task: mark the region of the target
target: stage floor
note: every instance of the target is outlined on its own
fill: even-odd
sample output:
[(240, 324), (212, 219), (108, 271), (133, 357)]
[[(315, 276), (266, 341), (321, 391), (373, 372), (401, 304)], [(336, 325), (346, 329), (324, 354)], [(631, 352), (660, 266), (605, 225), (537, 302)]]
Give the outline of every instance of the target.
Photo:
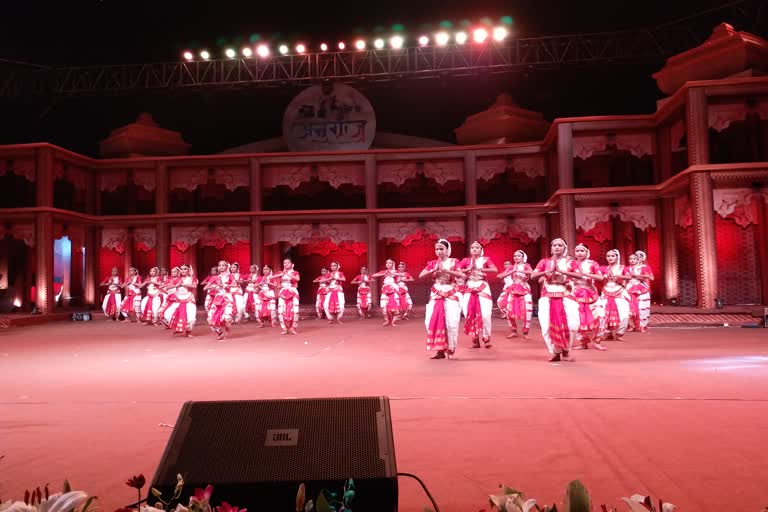
[[(424, 320), (409, 320), (394, 328), (382, 327), (379, 320), (350, 320), (338, 327), (319, 320), (302, 321), (299, 336), (279, 336), (277, 330), (239, 325), (227, 342), (216, 342), (205, 326), (197, 326), (194, 339), (175, 338), (160, 328), (100, 320), (83, 323), (56, 323), (0, 330), (0, 457), (0, 498), (22, 498), (24, 489), (69, 478), (75, 488), (103, 497), (100, 508), (107, 512), (135, 500), (135, 493), (122, 482), (140, 472), (151, 478), (184, 401), (336, 396), (388, 395), (391, 400), (398, 470), (420, 475), (445, 511), (475, 511), (487, 506), (487, 495), (504, 482), (543, 502), (559, 501), (568, 480), (580, 478), (598, 503), (618, 504), (622, 496), (647, 492), (679, 505), (682, 510), (759, 510), (768, 503), (768, 450), (764, 449), (768, 418), (768, 329), (735, 328), (658, 328), (645, 335), (629, 333), (626, 342), (608, 342), (607, 352), (577, 351), (574, 363), (550, 364), (537, 326), (528, 341), (504, 339), (504, 322), (495, 319), (494, 348), (472, 350), (462, 335), (456, 360), (430, 360), (424, 348)], [(420, 511), (429, 501), (414, 481), (400, 479), (400, 511)]]

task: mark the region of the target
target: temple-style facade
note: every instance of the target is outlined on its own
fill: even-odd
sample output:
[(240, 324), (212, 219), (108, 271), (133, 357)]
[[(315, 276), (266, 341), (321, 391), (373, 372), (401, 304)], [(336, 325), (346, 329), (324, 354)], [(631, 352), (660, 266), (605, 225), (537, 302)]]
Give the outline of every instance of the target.
[[(453, 240), (453, 256), (464, 256), (471, 240), (480, 240), (498, 265), (522, 247), (533, 263), (548, 253), (550, 237), (588, 244), (594, 260), (603, 261), (607, 249), (645, 250), (655, 275), (653, 302), (713, 308), (721, 304), (768, 304), (768, 75), (768, 42), (721, 24), (707, 43), (670, 59), (654, 77), (666, 96), (654, 114), (557, 119), (549, 125), (539, 114), (522, 109), (504, 96), (486, 111), (472, 116), (456, 132), (459, 146), (341, 152), (186, 155), (190, 147), (177, 134), (159, 128), (147, 117), (114, 132), (102, 144), (103, 159), (92, 159), (46, 143), (0, 146), (0, 271), (0, 310), (15, 301), (28, 308), (33, 301), (44, 315), (64, 306), (98, 304), (99, 283), (114, 265), (123, 270), (135, 265), (144, 277), (150, 267), (191, 263), (200, 276), (221, 258), (247, 266), (251, 263), (277, 265), (289, 255), (302, 275), (310, 278), (331, 260), (339, 261), (347, 276), (356, 276), (361, 265), (380, 270), (386, 257), (405, 262), (414, 275), (433, 254), (436, 236)], [(303, 279), (300, 290), (304, 301), (314, 301), (310, 279)], [(426, 284), (414, 287), (414, 301), (426, 302)]]

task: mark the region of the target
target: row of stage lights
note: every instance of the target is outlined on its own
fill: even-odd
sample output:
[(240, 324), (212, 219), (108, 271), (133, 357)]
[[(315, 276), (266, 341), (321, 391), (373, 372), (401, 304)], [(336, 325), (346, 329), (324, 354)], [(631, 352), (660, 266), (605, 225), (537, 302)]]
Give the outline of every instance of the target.
[[(460, 45), (468, 44), (470, 37), (470, 33), (463, 31), (452, 33), (443, 31), (435, 33), (431, 39), (428, 35), (421, 35), (417, 41), (420, 46), (425, 47), (431, 44), (441, 47), (449, 44), (452, 36), (455, 44)], [(484, 44), (490, 39), (500, 43), (510, 35), (508, 29), (501, 26), (490, 29), (480, 27), (471, 31), (471, 39), (475, 44)], [(269, 57), (272, 51), (268, 44), (258, 44), (255, 49), (249, 46), (243, 47), (240, 52), (241, 57), (250, 58), (256, 55), (263, 58)], [(203, 50), (196, 55), (191, 51), (184, 51), (183, 58), (188, 61), (193, 61), (197, 59), (208, 60), (212, 59), (211, 52)], [(391, 49), (402, 49), (406, 41), (402, 35), (393, 35), (388, 42)], [(368, 42), (363, 39), (358, 39), (353, 42), (354, 50), (363, 51), (368, 47)], [(307, 45), (303, 43), (297, 43), (294, 48), (295, 54), (304, 54), (310, 51)], [(226, 58), (233, 59), (238, 58), (238, 52), (233, 48), (228, 48), (224, 51)], [(287, 44), (280, 44), (277, 49), (279, 55), (288, 55), (291, 50)], [(380, 50), (386, 47), (385, 39), (379, 38), (373, 41), (373, 47)], [(347, 51), (347, 42), (339, 41), (335, 47), (340, 51)], [(326, 43), (321, 43), (318, 48), (322, 52), (328, 51), (331, 47)]]

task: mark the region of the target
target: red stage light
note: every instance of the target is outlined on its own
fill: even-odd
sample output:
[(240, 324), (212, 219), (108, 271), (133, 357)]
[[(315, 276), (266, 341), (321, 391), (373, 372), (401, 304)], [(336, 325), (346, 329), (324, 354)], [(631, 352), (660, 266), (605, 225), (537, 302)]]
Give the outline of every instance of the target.
[(423, 35), (421, 36), (420, 36), (418, 41), (421, 46), (426, 46), (429, 44), (429, 40), (428, 36), (424, 35)]
[(355, 48), (356, 46), (357, 50), (364, 50), (366, 46), (366, 42), (363, 40), (357, 40), (355, 43)]
[(194, 59), (194, 57), (193, 53), (189, 51), (185, 51), (183, 54), (184, 59), (188, 61), (190, 61)]
[(325, 52), (326, 51), (328, 50), (328, 45), (326, 43), (322, 43), (320, 46), (321, 51)]
[(270, 52), (270, 51), (267, 45), (262, 44), (257, 47), (257, 53), (260, 57), (265, 58), (269, 56)]
[(338, 45), (339, 50), (344, 50), (346, 47), (345, 43), (343, 42), (339, 42)]
[(486, 29), (482, 28), (478, 28), (473, 31), (473, 40), (477, 43), (482, 43), (486, 41), (488, 37), (488, 32)]
[(305, 45), (300, 43), (295, 48), (297, 53), (301, 54), (305, 53), (306, 49), (306, 47)]

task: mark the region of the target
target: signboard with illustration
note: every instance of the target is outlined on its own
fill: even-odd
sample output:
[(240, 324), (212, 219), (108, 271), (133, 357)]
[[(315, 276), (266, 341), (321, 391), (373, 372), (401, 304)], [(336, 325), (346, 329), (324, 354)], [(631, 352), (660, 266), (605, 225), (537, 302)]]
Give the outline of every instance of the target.
[(326, 83), (307, 88), (297, 95), (286, 109), (283, 120), (283, 136), (290, 150), (297, 151), (365, 150), (369, 148), (375, 135), (376, 127), (375, 113), (369, 101), (359, 92), (350, 86), (340, 83)]

